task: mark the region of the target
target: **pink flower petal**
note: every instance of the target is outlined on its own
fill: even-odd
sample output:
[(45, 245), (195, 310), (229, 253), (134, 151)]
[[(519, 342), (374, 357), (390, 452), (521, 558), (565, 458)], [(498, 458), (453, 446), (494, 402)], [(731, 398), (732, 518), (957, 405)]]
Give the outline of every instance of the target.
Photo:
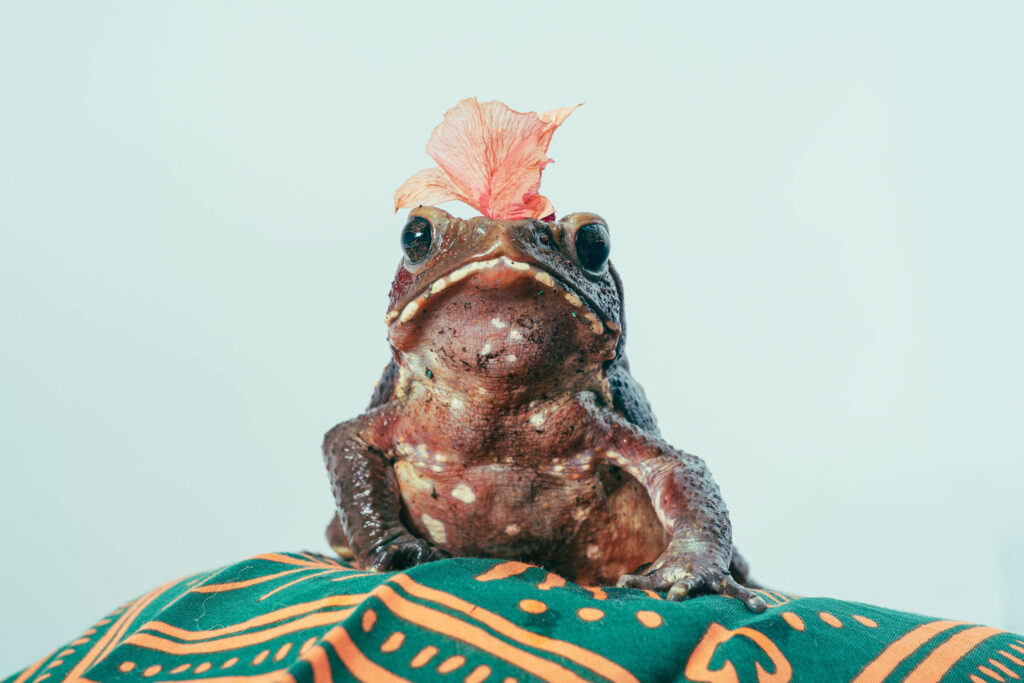
[(460, 102), (446, 113), (443, 121), (434, 130), (427, 145), (427, 151), (441, 167), (416, 174), (397, 191), (395, 197), (396, 208), (457, 199), (466, 202), (488, 217), (510, 219), (545, 216), (553, 212), (551, 202), (539, 194), (541, 174), (548, 162), (547, 149), (554, 131), (576, 107), (566, 107), (541, 114), (516, 112), (498, 101), (480, 103), (473, 97)]
[(396, 212), (399, 208), (423, 205), (433, 205), (453, 200), (466, 201), (465, 197), (444, 171), (439, 166), (420, 171), (412, 176), (395, 191), (394, 200)]

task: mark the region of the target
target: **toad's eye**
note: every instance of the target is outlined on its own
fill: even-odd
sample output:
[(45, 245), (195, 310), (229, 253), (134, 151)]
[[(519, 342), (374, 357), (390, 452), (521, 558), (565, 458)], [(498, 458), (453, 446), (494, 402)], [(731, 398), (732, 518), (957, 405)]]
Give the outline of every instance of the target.
[(592, 223), (583, 226), (578, 229), (575, 236), (575, 248), (578, 259), (583, 268), (589, 271), (596, 272), (602, 267), (608, 258), (610, 251), (610, 244), (608, 230), (604, 225), (597, 223)]
[(432, 237), (432, 228), (430, 222), (420, 216), (414, 216), (409, 219), (401, 234), (401, 245), (410, 263), (415, 264), (423, 260), (430, 249)]

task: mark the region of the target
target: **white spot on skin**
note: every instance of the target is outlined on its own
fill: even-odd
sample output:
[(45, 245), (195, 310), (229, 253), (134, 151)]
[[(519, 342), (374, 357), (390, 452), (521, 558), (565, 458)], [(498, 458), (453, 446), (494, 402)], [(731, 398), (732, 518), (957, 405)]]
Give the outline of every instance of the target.
[(583, 521), (589, 516), (589, 512), (586, 508), (582, 507), (577, 507), (572, 510), (572, 516), (575, 521)]
[(513, 341), (523, 340), (523, 336), (520, 331), (516, 329), (512, 329), (509, 334), (509, 339)]
[[(490, 341), (487, 341), (480, 350), (479, 355), (483, 355), (485, 356), (489, 354), (492, 350), (492, 346)], [(492, 323), (493, 325), (493, 320)]]
[(560, 473), (564, 471), (564, 465), (555, 465), (552, 470), (556, 473)]
[(507, 323), (495, 317), (490, 320), (490, 324), (497, 329), (502, 329), (507, 327)]
[(549, 287), (555, 287), (555, 282), (551, 275), (543, 271), (539, 271), (534, 274), (535, 279), (545, 285)]
[(453, 488), (451, 496), (467, 504), (475, 502), (476, 498), (475, 494), (471, 488), (465, 483), (461, 483)]
[(396, 396), (404, 399), (408, 394), (408, 390), (412, 380), (411, 372), (405, 367), (401, 366), (399, 369), (399, 375), (395, 390)]
[(610, 460), (616, 464), (621, 466), (625, 466), (628, 462), (621, 454), (613, 450), (607, 450), (606, 453), (606, 457)]
[(464, 402), (460, 399), (454, 396), (450, 401), (449, 405), (452, 410), (457, 412), (463, 410), (465, 406)]
[(420, 305), (415, 301), (411, 301), (405, 308), (402, 312), (400, 317), (398, 321), (402, 323), (406, 322), (413, 317), (416, 313)]
[(399, 311), (389, 311), (385, 316), (385, 321), (386, 325), (390, 325), (399, 315)]
[(440, 453), (435, 453), (433, 457), (438, 462), (446, 462), (448, 457), (444, 454)]
[(425, 513), (421, 515), (421, 521), (434, 542), (440, 544), (445, 544), (447, 540), (446, 530), (444, 524), (440, 521)]
[(603, 333), (603, 328), (602, 324), (596, 315), (590, 312), (587, 312), (584, 317), (590, 322), (590, 326), (593, 333), (599, 335)]
[(503, 261), (507, 266), (512, 268), (516, 270), (525, 271), (529, 270), (531, 267), (529, 264), (512, 260), (506, 257), (502, 257)]
[(506, 361), (510, 363), (513, 363), (517, 361), (517, 356), (514, 354), (510, 354), (506, 355)]
[(480, 262), (472, 262), (465, 265), (454, 271), (447, 276), (449, 282), (454, 283), (462, 279), (473, 272), (491, 267), (497, 263), (497, 259), (493, 260)]
[(586, 549), (586, 556), (590, 559), (595, 559), (601, 554), (601, 550), (598, 546), (593, 544), (589, 544)]
[(507, 525), (504, 532), (508, 535), (517, 535), (520, 531), (520, 527), (515, 523)]
[(542, 412), (538, 412), (529, 417), (529, 421), (538, 431), (542, 430), (545, 424), (546, 418)]
[(411, 489), (424, 493), (429, 493), (434, 489), (434, 485), (430, 479), (423, 477), (411, 463), (404, 461), (399, 461), (394, 464), (394, 469), (401, 488), (406, 490)]
[(439, 473), (444, 471), (443, 467), (439, 465), (432, 465), (430, 469), (435, 473)]
[(582, 302), (580, 298), (574, 294), (568, 292), (563, 296), (569, 303), (575, 307), (579, 307), (582, 306)]

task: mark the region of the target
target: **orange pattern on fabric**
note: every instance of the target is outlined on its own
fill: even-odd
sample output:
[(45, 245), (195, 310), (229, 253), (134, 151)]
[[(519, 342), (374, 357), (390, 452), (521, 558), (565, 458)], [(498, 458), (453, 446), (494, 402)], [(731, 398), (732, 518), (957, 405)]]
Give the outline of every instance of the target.
[(281, 591), (298, 584), (329, 573), (337, 573), (345, 570), (337, 569), (328, 569), (304, 576), (276, 588), (264, 594), (258, 598), (258, 601), (262, 601), (275, 594)]
[(90, 650), (73, 668), (66, 678), (69, 682), (80, 678), (87, 669), (104, 659), (123, 637), (129, 625), (141, 611), (160, 595), (171, 587), (180, 583), (182, 579), (176, 579), (148, 592), (129, 605), (130, 606), (96, 643)]
[(339, 658), (343, 662), (350, 673), (359, 680), (371, 683), (402, 683), (408, 680), (396, 675), (382, 667), (365, 656), (354, 643), (346, 630), (341, 625), (333, 628), (324, 636), (324, 640), (330, 644)]
[(407, 600), (398, 594), (393, 588), (385, 584), (374, 591), (375, 596), (383, 602), (391, 612), (403, 620), (467, 643), (495, 657), (506, 661), (536, 676), (549, 680), (571, 681), (581, 683), (585, 680), (570, 670), (552, 661), (547, 660), (502, 641), (486, 631), (478, 627), (444, 613)]
[[(659, 680), (668, 673), (707, 683), (770, 682), (855, 678), (855, 683), (888, 682), (897, 671), (909, 683), (962, 680), (1008, 683), (1024, 680), (1024, 641), (999, 629), (952, 621), (930, 621), (915, 615), (876, 609), (865, 617), (857, 605), (829, 599), (797, 597), (773, 591), (759, 591), (777, 609), (755, 618), (733, 600), (705, 597), (682, 604), (646, 598), (641, 590), (567, 585), (534, 565), (481, 560), (455, 560), (445, 567), (430, 565), (397, 575), (361, 573), (311, 556), (268, 554), (258, 562), (250, 560), (160, 587), (127, 604), (82, 633), (81, 648), (65, 647), (11, 678), (6, 683), (99, 683), (116, 679), (129, 683), (332, 683), (336, 680), (399, 680), (443, 675), (455, 682), (545, 680)], [(332, 583), (333, 574), (374, 577), (357, 584)], [(622, 643), (649, 642), (662, 656), (652, 657)], [(237, 584), (264, 574), (277, 577), (276, 583)], [(271, 610), (257, 598), (270, 589), (277, 596)], [(356, 587), (357, 595), (333, 595)], [(459, 596), (479, 596), (473, 603)]]
[(822, 611), (823, 612), (819, 612), (819, 618), (825, 623), (835, 628), (842, 628), (843, 624), (839, 619), (830, 613)]
[(554, 573), (549, 572), (542, 583), (538, 584), (537, 587), (540, 590), (549, 590), (553, 588), (562, 587), (566, 586), (566, 579)]
[(432, 601), (476, 619), (502, 635), (534, 648), (541, 649), (566, 658), (606, 678), (619, 681), (637, 681), (636, 677), (623, 667), (598, 654), (574, 644), (544, 636), (517, 626), (503, 617), (448, 593), (421, 585), (407, 575), (399, 574), (390, 579), (414, 596)]
[[(156, 681), (153, 683), (296, 683), (295, 677), (286, 671), (274, 671), (261, 674), (245, 676), (239, 675), (217, 677), (184, 679), (162, 680)], [(194, 672), (200, 673), (199, 667)]]
[(316, 645), (309, 649), (302, 657), (303, 660), (309, 663), (313, 674), (313, 683), (333, 683), (333, 678), (330, 667), (326, 650), (320, 645)]
[(275, 580), (283, 576), (289, 575), (304, 571), (306, 569), (299, 568), (297, 569), (286, 570), (272, 574), (252, 578), (252, 579), (227, 582), (219, 584), (201, 584), (192, 588), (191, 591), (195, 593), (214, 593), (237, 590), (259, 584)]
[(26, 680), (32, 676), (41, 668), (43, 664), (53, 656), (53, 651), (33, 664), (26, 669), (17, 677), (11, 683), (25, 683)]
[[(352, 613), (352, 609), (311, 614), (291, 622), (256, 632), (228, 637), (216, 640), (191, 643), (180, 643), (146, 633), (136, 633), (124, 642), (137, 646), (173, 654), (183, 654), (219, 652), (265, 642), (286, 634), (309, 628), (341, 622)], [(290, 644), (285, 645), (290, 649)]]
[(851, 683), (881, 683), (906, 659), (925, 643), (936, 635), (957, 626), (965, 625), (965, 622), (943, 620), (926, 623), (905, 634), (900, 638), (891, 644), (871, 662), (863, 668), (861, 672)]
[(977, 626), (959, 632), (933, 651), (919, 664), (911, 672), (905, 679), (905, 683), (936, 683), (964, 656), (971, 650), (986, 639), (1006, 631), (991, 627)]
[(694, 649), (686, 665), (685, 674), (690, 679), (704, 683), (740, 683), (734, 664), (728, 659), (720, 669), (713, 670), (709, 668), (717, 647), (737, 636), (743, 636), (754, 642), (769, 658), (774, 668), (774, 672), (767, 672), (758, 660), (754, 662), (759, 683), (788, 683), (792, 678), (792, 666), (773, 641), (760, 631), (747, 627), (740, 627), (732, 631), (717, 623), (712, 623), (701, 640)]
[(503, 579), (523, 573), (536, 566), (516, 561), (511, 561), (498, 564), (476, 578), (477, 581), (484, 582)]
[(793, 612), (787, 611), (782, 614), (783, 619), (794, 629), (798, 631), (805, 631), (805, 624), (801, 617)]
[(224, 627), (197, 631), (188, 630), (159, 621), (150, 621), (140, 627), (138, 631), (156, 631), (180, 640), (204, 640), (222, 637), (235, 633), (315, 612), (319, 612), (337, 607), (349, 607), (357, 605), (364, 599), (366, 594), (354, 594), (335, 596), (298, 604), (263, 614), (239, 623)]

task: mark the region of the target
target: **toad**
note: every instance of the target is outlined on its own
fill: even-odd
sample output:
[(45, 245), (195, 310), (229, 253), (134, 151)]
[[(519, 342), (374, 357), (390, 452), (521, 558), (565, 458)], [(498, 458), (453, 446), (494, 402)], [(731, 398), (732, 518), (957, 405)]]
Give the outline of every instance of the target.
[[(449, 112), (427, 147), (441, 166), (415, 175), (396, 195), (396, 206), (415, 204), (401, 230), (403, 257), (392, 284), (386, 320), (392, 356), (364, 413), (329, 430), (323, 448), (337, 512), (327, 531), (332, 548), (366, 569), (395, 570), (451, 556), (506, 558), (534, 563), (575, 582), (665, 591), (673, 601), (708, 592), (735, 597), (753, 611), (765, 610), (765, 602), (748, 587), (747, 566), (733, 548), (728, 511), (704, 461), (662, 441), (650, 406), (627, 363), (622, 282), (609, 260), (610, 227), (597, 213), (573, 213), (553, 221), (548, 200), (536, 193), (551, 133), (572, 109), (540, 115), (514, 112), (498, 102), (479, 103), (471, 98)], [(417, 205), (424, 196), (439, 202), (457, 197), (485, 214), (464, 220), (434, 206)], [(509, 133), (508, 118), (533, 117)], [(472, 184), (473, 172), (493, 182)], [(514, 188), (502, 193), (498, 175)], [(433, 172), (426, 188), (416, 178)]]

